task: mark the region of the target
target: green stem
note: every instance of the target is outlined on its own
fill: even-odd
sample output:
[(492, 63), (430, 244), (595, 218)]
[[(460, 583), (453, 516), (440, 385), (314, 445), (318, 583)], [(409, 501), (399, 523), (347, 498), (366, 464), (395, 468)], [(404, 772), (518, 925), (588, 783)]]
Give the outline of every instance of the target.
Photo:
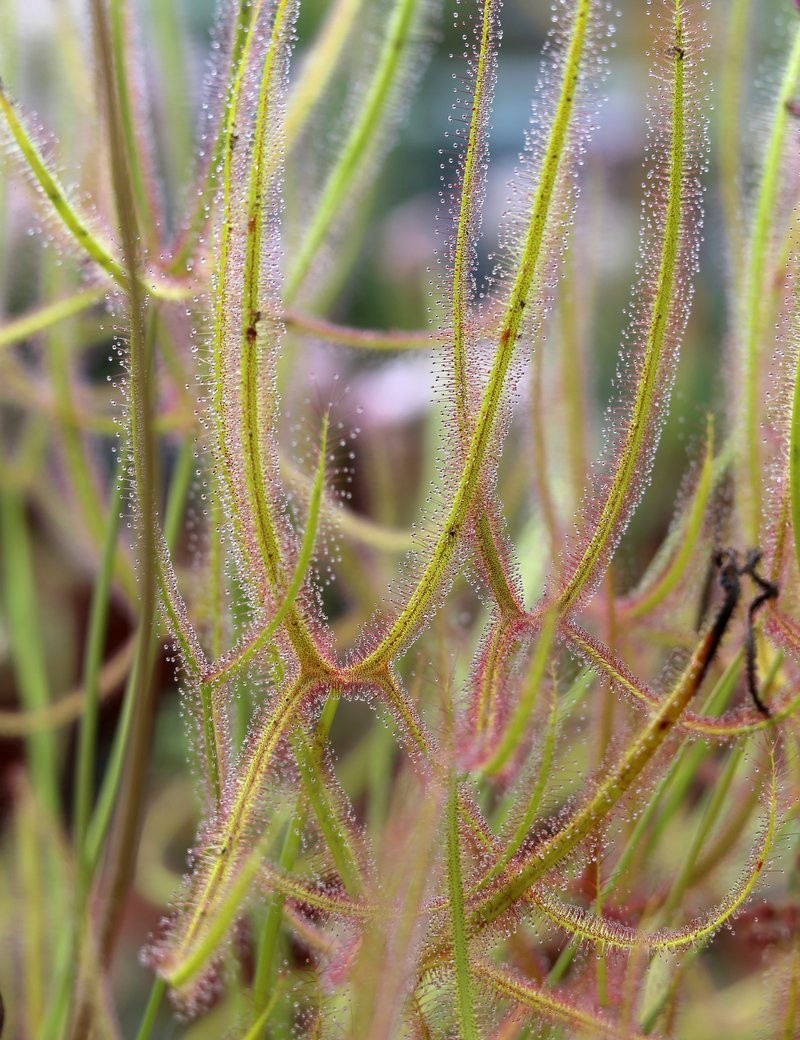
[(193, 147), (193, 132), (190, 103), (187, 90), (186, 55), (187, 29), (177, 5), (156, 0), (149, 0), (148, 13), (153, 25), (160, 71), (159, 86), (164, 112), (163, 124), (170, 129), (164, 140), (170, 187), (175, 191), (183, 188), (186, 175), (191, 166)]
[[(46, 658), (41, 643), (41, 629), (35, 591), (35, 582), (23, 499), (8, 489), (0, 497), (0, 534), (2, 538), (3, 556), (4, 596), (7, 615), (11, 659), (22, 704), (26, 710), (43, 709), (50, 703), (49, 683), (44, 664)], [(33, 789), (42, 806), (53, 819), (58, 818), (60, 802), (58, 775), (59, 758), (54, 733), (44, 728), (29, 735), (26, 744)]]
[(117, 103), (126, 157), (128, 161), (132, 188), (137, 210), (137, 223), (140, 228), (144, 228), (149, 242), (153, 245), (153, 232), (154, 222), (151, 202), (145, 177), (141, 152), (136, 132), (127, 72), (127, 58), (126, 41), (129, 37), (129, 29), (126, 25), (126, 0), (109, 0), (109, 23), (115, 75)]
[(664, 913), (668, 915), (674, 912), (681, 903), (689, 883), (691, 876), (709, 833), (720, 815), (724, 802), (743, 756), (744, 748), (741, 742), (731, 752), (722, 774), (713, 786), (706, 806), (702, 812), (693, 837), (681, 861), (681, 868), (664, 905)]
[(284, 301), (290, 303), (300, 289), (309, 269), (333, 222), (338, 215), (367, 155), (370, 142), (379, 128), (406, 50), (419, 0), (397, 0), (387, 30), (386, 40), (362, 108), (345, 142), (337, 162), (327, 180), (320, 199), (288, 274), (284, 288)]
[[(259, 937), (253, 988), (254, 1009), (258, 1012), (267, 1006), (270, 995), (274, 988), (277, 971), (277, 951), (283, 913), (284, 897), (277, 891), (268, 898), (264, 920)], [(298, 802), (295, 812), (289, 821), (277, 864), (280, 870), (288, 874), (293, 870), (301, 847), (301, 837), (306, 820), (307, 810), (302, 802)]]
[(292, 91), (286, 113), (285, 130), (287, 153), (291, 151), (305, 129), (309, 114), (324, 93), (336, 69), (338, 60), (345, 45), (351, 37), (355, 20), (365, 0), (340, 0), (331, 9), (327, 21), (304, 60), (302, 73), (295, 87)]
[[(125, 775), (109, 849), (108, 868), (98, 930), (98, 949), (101, 962), (106, 962), (111, 956), (126, 893), (133, 875), (155, 703), (154, 692), (147, 660), (156, 627), (156, 465), (151, 372), (152, 352), (145, 333), (145, 301), (140, 283), (140, 246), (132, 183), (117, 95), (113, 47), (106, 9), (102, 0), (91, 0), (91, 16), (110, 148), (112, 180), (125, 264), (124, 282), (127, 287), (130, 312), (130, 409), (129, 416), (131, 448), (140, 527), (140, 635), (136, 662), (137, 682), (129, 743), (126, 750)], [(91, 1013), (84, 1000), (76, 1019), (76, 1033), (89, 1026), (87, 1016)]]
[(136, 1040), (148, 1040), (151, 1036), (166, 989), (166, 985), (162, 979), (157, 977), (154, 981), (142, 1019), (136, 1035)]
[(0, 326), (0, 350), (21, 342), (34, 336), (59, 322), (75, 316), (94, 306), (104, 299), (107, 291), (103, 288), (91, 288), (77, 292), (62, 300), (38, 308)]
[(456, 774), (451, 772), (449, 783), (447, 845), (447, 866), (454, 963), (456, 979), (459, 1032), (460, 1040), (479, 1040), (475, 1016), (473, 990), (471, 979), (467, 945), (467, 937), (459, 844), (458, 811), (458, 787)]
[(741, 291), (742, 259), (745, 255), (745, 246), (742, 226), (743, 202), (741, 195), (741, 155), (743, 120), (742, 111), (746, 101), (744, 86), (752, 0), (731, 0), (724, 13), (725, 39), (720, 72), (720, 85), (718, 96), (720, 186), (729, 260), (731, 264), (735, 291)]
[(88, 883), (85, 854), (85, 842), (91, 809), (95, 761), (99, 700), (98, 684), (111, 594), (114, 565), (124, 493), (122, 476), (125, 460), (121, 455), (112, 487), (113, 491), (108, 506), (108, 516), (98, 572), (93, 591), (84, 654), (83, 680), (84, 700), (78, 742), (74, 806), (74, 829), (73, 838), (80, 880), (77, 886), (79, 892), (85, 891)]

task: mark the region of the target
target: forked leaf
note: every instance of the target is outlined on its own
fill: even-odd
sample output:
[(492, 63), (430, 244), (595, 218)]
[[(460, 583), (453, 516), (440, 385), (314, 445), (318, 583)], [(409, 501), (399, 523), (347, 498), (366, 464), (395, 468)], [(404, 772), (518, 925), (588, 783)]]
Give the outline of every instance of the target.
[(552, 215), (551, 207), (558, 188), (567, 174), (569, 133), (589, 27), (591, 0), (577, 0), (571, 30), (570, 42), (563, 64), (563, 74), (555, 116), (541, 163), (541, 173), (533, 199), (519, 264), (511, 286), (500, 327), (498, 344), (453, 499), (431, 554), (402, 611), (378, 644), (349, 669), (354, 678), (381, 669), (410, 643), (416, 634), (434, 597), (441, 595), (458, 548), (464, 528), (480, 494), (481, 479), (498, 417), (504, 382), (509, 369), (531, 287), (539, 269), (542, 248)]
[(321, 428), (319, 458), (311, 489), (303, 538), (292, 575), (280, 604), (265, 623), (256, 624), (253, 630), (244, 637), (238, 646), (205, 670), (202, 676), (202, 685), (211, 691), (236, 678), (242, 671), (274, 637), (292, 609), (303, 586), (307, 581), (311, 566), (318, 533), (323, 497), (327, 455), (329, 418), (326, 414)]
[[(613, 468), (606, 484), (599, 514), (592, 519), (587, 542), (570, 557), (556, 595), (560, 614), (569, 614), (594, 585), (631, 514), (652, 461), (679, 340), (686, 325), (691, 292), (688, 278), (696, 265), (697, 239), (697, 177), (693, 170), (702, 120), (693, 102), (694, 88), (690, 73), (701, 57), (695, 47), (695, 32), (687, 23), (687, 8), (676, 0), (664, 50), (669, 56), (672, 78), (670, 110), (662, 115), (668, 140), (666, 205), (649, 203), (645, 211), (645, 226), (658, 226), (659, 238), (653, 249), (657, 256), (657, 269), (645, 273), (638, 291), (644, 302), (632, 325), (630, 337), (641, 338), (638, 377), (630, 413), (611, 455)], [(648, 254), (644, 262), (647, 268), (652, 262)]]

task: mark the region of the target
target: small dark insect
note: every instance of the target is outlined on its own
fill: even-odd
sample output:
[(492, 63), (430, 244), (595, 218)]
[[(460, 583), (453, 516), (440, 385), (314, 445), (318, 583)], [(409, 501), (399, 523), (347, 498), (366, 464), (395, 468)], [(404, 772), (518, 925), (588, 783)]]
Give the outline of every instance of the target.
[(779, 590), (777, 585), (762, 577), (756, 570), (762, 554), (757, 548), (748, 551), (744, 563), (740, 565), (737, 550), (729, 549), (715, 551), (712, 561), (718, 572), (718, 579), (725, 596), (711, 628), (711, 649), (706, 663), (708, 667), (720, 643), (741, 596), (741, 578), (747, 575), (760, 590), (750, 603), (747, 612), (745, 645), (747, 685), (751, 697), (759, 712), (768, 718), (770, 715), (769, 709), (759, 696), (756, 661), (756, 649), (754, 624), (755, 614), (766, 601), (777, 597)]

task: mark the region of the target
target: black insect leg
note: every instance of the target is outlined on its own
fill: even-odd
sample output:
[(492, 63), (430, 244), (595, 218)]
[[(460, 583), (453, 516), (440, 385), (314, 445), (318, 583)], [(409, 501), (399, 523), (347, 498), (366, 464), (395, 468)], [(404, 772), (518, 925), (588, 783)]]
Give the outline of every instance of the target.
[(749, 551), (743, 565), (739, 566), (739, 557), (735, 549), (717, 550), (713, 555), (712, 563), (718, 570), (718, 581), (724, 593), (724, 598), (709, 632), (709, 644), (707, 657), (700, 676), (700, 681), (704, 677), (721, 642), (741, 595), (741, 577), (748, 575), (760, 590), (748, 606), (745, 639), (746, 673), (748, 689), (752, 700), (759, 712), (766, 717), (770, 717), (770, 711), (759, 695), (756, 654), (755, 615), (766, 601), (777, 597), (779, 590), (777, 585), (762, 577), (756, 570), (762, 555), (760, 550), (754, 549)]
[(734, 549), (716, 551), (712, 561), (719, 570), (719, 582), (724, 594), (724, 599), (712, 624), (709, 635), (709, 643), (707, 655), (698, 679), (698, 685), (703, 679), (711, 664), (738, 603), (741, 591), (740, 574), (737, 555)]
[(749, 575), (761, 591), (751, 602), (748, 608), (745, 646), (746, 650), (746, 665), (748, 688), (752, 699), (758, 710), (766, 717), (770, 717), (770, 711), (766, 704), (761, 700), (758, 689), (755, 631), (755, 614), (766, 601), (777, 597), (779, 591), (777, 585), (765, 579), (758, 574), (755, 569), (760, 560), (761, 554), (758, 550), (751, 550), (748, 554), (747, 560), (740, 573)]

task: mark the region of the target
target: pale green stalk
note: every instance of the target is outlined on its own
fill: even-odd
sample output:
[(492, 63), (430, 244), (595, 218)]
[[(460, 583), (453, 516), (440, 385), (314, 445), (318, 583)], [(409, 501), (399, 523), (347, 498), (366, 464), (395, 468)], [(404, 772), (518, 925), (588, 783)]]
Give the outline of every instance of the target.
[[(192, 902), (183, 918), (178, 921), (179, 930), (170, 949), (169, 962), (163, 966), (162, 973), (172, 987), (182, 985), (190, 980), (194, 971), (199, 970), (210, 951), (205, 942), (208, 929), (216, 926), (216, 916), (223, 906), (230, 905), (230, 889), (236, 885), (236, 872), (244, 839), (258, 810), (258, 795), (266, 772), (272, 763), (279, 744), (294, 719), (295, 714), (307, 693), (316, 686), (317, 679), (298, 678), (277, 695), (262, 723), (262, 732), (248, 757), (243, 761), (234, 796), (215, 844), (215, 853), (198, 878)], [(205, 948), (204, 957), (198, 957), (198, 947)]]
[(325, 415), (320, 434), (320, 448), (317, 468), (311, 490), (304, 534), (293, 573), (279, 605), (265, 626), (216, 665), (212, 666), (201, 682), (208, 694), (238, 674), (273, 638), (295, 604), (298, 595), (307, 577), (312, 562), (324, 493), (324, 483), (327, 452), (329, 416)]
[(485, 885), (500, 874), (520, 848), (530, 833), (540, 806), (543, 795), (551, 776), (559, 711), (554, 691), (551, 707), (542, 743), (542, 749), (536, 779), (529, 793), (523, 793), (520, 800), (525, 800), (524, 808), (501, 856), (481, 880), (481, 886)]
[[(328, 494), (324, 494), (322, 501), (322, 513), (331, 523), (340, 528), (343, 535), (374, 550), (394, 554), (405, 553), (413, 549), (416, 544), (411, 531), (386, 526), (372, 520), (336, 501)], [(280, 473), (286, 484), (304, 497), (308, 495), (311, 483), (307, 475), (285, 458), (280, 458)]]
[[(227, 65), (230, 70), (230, 77), (226, 86), (224, 107), (207, 166), (202, 176), (196, 205), (188, 220), (186, 232), (178, 246), (171, 266), (171, 270), (183, 270), (196, 251), (199, 239), (208, 224), (208, 208), (218, 189), (227, 192), (225, 171), (230, 161), (231, 119), (238, 105), (238, 95), (246, 69), (250, 45), (254, 37), (251, 27), (258, 24), (258, 17), (263, 5), (261, 0), (239, 0), (238, 9), (232, 32), (232, 45)], [(158, 5), (161, 0), (152, 0)]]
[(267, 852), (268, 841), (273, 837), (269, 834), (256, 844), (243, 863), (239, 865), (236, 876), (226, 891), (220, 903), (214, 907), (214, 912), (203, 931), (202, 936), (182, 963), (179, 969), (173, 972), (168, 980), (171, 986), (178, 989), (197, 975), (200, 971), (215, 955), (219, 947), (241, 910), (242, 902), (255, 886), (255, 880)]
[(457, 998), (457, 1009), (460, 1040), (479, 1040), (475, 1015), (473, 987), (470, 975), (470, 970), (459, 842), (458, 784), (456, 774), (451, 772), (449, 786), (447, 821), (447, 866), (449, 901)]
[(465, 449), (469, 442), (469, 385), (467, 373), (467, 356), (474, 262), (476, 247), (477, 215), (478, 209), (477, 198), (480, 185), (485, 176), (481, 171), (486, 149), (485, 137), (489, 103), (491, 99), (492, 51), (490, 42), (495, 10), (494, 0), (483, 0), (481, 28), (473, 90), (470, 126), (464, 155), (460, 194), (460, 206), (454, 251), (452, 283), (453, 356), (456, 398), (459, 426)]
[[(321, 765), (319, 752), (314, 748), (308, 732), (300, 727), (290, 738), (307, 800), (316, 815), (318, 825), (347, 891), (351, 896), (357, 896), (364, 890), (357, 858), (349, 840), (347, 832), (348, 826), (329, 791)], [(339, 698), (333, 697), (328, 700), (334, 707)]]
[(130, 15), (127, 10), (129, 0), (109, 0), (109, 14), (110, 36), (113, 53), (118, 110), (126, 157), (128, 158), (130, 175), (137, 211), (137, 222), (149, 242), (153, 245), (154, 217), (151, 200), (146, 180), (142, 153), (135, 127), (132, 99), (128, 81), (127, 62), (130, 50), (126, 45), (130, 30), (126, 22)]
[[(47, 361), (50, 374), (50, 379), (57, 405), (61, 427), (59, 445), (86, 530), (94, 543), (102, 541), (103, 535), (102, 505), (100, 495), (93, 476), (92, 460), (87, 451), (78, 420), (80, 410), (73, 391), (73, 363), (75, 331), (71, 322), (66, 328), (62, 325), (51, 327), (46, 338)], [(53, 284), (59, 281), (58, 273), (51, 264), (46, 264), (47, 280)]]
[[(661, 949), (674, 949), (686, 945), (687, 935), (690, 939), (690, 947), (685, 956), (689, 963), (699, 955), (722, 924), (735, 915), (751, 896), (765, 869), (768, 856), (773, 847), (777, 823), (777, 781), (774, 758), (771, 754), (771, 784), (768, 817), (753, 865), (740, 885), (728, 892), (723, 902), (710, 917), (705, 917), (689, 927), (687, 934), (679, 934), (676, 938), (663, 944)], [(653, 1029), (668, 1001), (674, 995), (673, 988), (680, 980), (680, 971), (673, 974), (673, 984), (666, 986), (658, 999), (641, 1015), (642, 1028), (646, 1034)], [(716, 813), (719, 806), (713, 796), (711, 808)], [(705, 830), (705, 821), (701, 821), (700, 829)]]
[(305, 57), (301, 76), (291, 93), (285, 120), (285, 135), (287, 152), (291, 151), (305, 128), (310, 113), (323, 95), (330, 82), (346, 44), (353, 33), (353, 25), (363, 6), (364, 0), (340, 0), (331, 7), (326, 22)]
[[(273, 484), (271, 451), (263, 432), (272, 428), (275, 419), (271, 396), (265, 393), (265, 371), (272, 338), (280, 334), (280, 327), (269, 319), (268, 300), (263, 298), (262, 246), (275, 178), (278, 171), (282, 138), (274, 129), (282, 75), (281, 58), (291, 30), (293, 7), (289, 0), (279, 0), (274, 13), (270, 45), (262, 69), (251, 166), (247, 183), (246, 212), (247, 216), (241, 308), (239, 407), (237, 422), (241, 430), (244, 459), (244, 499), (255, 534), (259, 562), (272, 589), (282, 592), (285, 581), (285, 565), (275, 510), (267, 489)], [(287, 633), (299, 658), (307, 665), (322, 668), (323, 662), (300, 609), (292, 605), (286, 619)]]
[(61, 321), (79, 314), (96, 305), (104, 299), (107, 291), (103, 288), (92, 288), (79, 291), (55, 303), (46, 305), (13, 319), (0, 327), (0, 350), (4, 349), (31, 338)]
[(148, 16), (153, 26), (156, 50), (160, 63), (159, 87), (164, 116), (164, 124), (168, 129), (163, 140), (169, 174), (169, 182), (174, 192), (180, 192), (184, 188), (187, 175), (191, 168), (195, 119), (187, 86), (185, 43), (186, 27), (180, 14), (178, 5), (157, 0), (148, 0)]
[[(683, 805), (686, 792), (708, 752), (704, 746), (686, 739), (677, 751), (666, 772), (661, 778), (643, 811), (639, 814), (610, 875), (602, 885), (598, 898), (604, 904), (613, 893), (637, 854), (648, 853), (655, 844), (658, 836)], [(742, 656), (741, 651), (732, 661), (709, 695), (702, 708), (703, 714), (715, 714), (722, 711), (730, 699), (741, 671)], [(568, 943), (548, 976), (548, 981), (554, 984), (560, 979), (580, 946), (580, 937), (576, 936)]]
[(282, 987), (278, 984), (272, 988), (267, 1002), (257, 1019), (244, 1035), (242, 1040), (257, 1040), (265, 1035), (265, 1029), (270, 1016), (279, 997)]
[[(270, 994), (275, 988), (275, 978), (277, 974), (277, 951), (285, 897), (276, 891), (266, 901), (266, 911), (259, 936), (254, 977), (252, 990), (254, 1006), (257, 1011), (268, 1006)], [(290, 818), (277, 863), (278, 868), (287, 875), (293, 870), (300, 851), (302, 833), (306, 820), (306, 808), (302, 800), (298, 800), (295, 811)]]
[[(453, 361), (457, 420), (464, 454), (468, 451), (471, 428), (469, 409), (469, 382), (467, 372), (470, 315), (479, 208), (478, 201), (480, 186), (485, 177), (481, 171), (485, 162), (488, 109), (491, 99), (491, 84), (493, 69), (492, 31), (496, 15), (495, 0), (483, 0), (481, 25), (473, 92), (470, 125), (465, 151), (460, 194), (460, 206), (454, 251), (452, 285)], [(520, 605), (514, 590), (507, 577), (485, 502), (480, 496), (476, 512), (476, 530), (481, 553), (494, 597), (503, 615), (512, 618), (520, 613)], [(479, 732), (485, 716), (482, 712), (478, 717)]]
[[(51, 700), (39, 619), (39, 607), (36, 601), (34, 572), (24, 502), (13, 490), (4, 490), (0, 497), (0, 535), (3, 551), (3, 587), (10, 653), (21, 703), (26, 710), (44, 709)], [(60, 796), (57, 775), (59, 756), (54, 735), (50, 730), (33, 731), (28, 737), (26, 749), (34, 792), (43, 809), (56, 820), (59, 816)]]
[[(690, 953), (706, 941), (737, 912), (758, 883), (773, 845), (776, 831), (776, 778), (773, 764), (767, 821), (752, 855), (751, 865), (737, 885), (727, 891), (722, 902), (711, 911), (704, 914), (678, 929), (659, 928), (653, 931), (623, 926), (596, 913), (590, 913), (570, 903), (565, 902), (544, 887), (539, 887), (530, 894), (529, 901), (566, 931), (572, 933), (574, 940), (585, 939), (604, 947), (614, 947), (621, 949), (679, 950), (689, 948)], [(724, 794), (718, 797), (715, 790), (713, 814), (717, 812)], [(708, 818), (701, 820), (701, 829), (705, 834)]]
[(709, 656), (716, 645), (712, 629), (700, 641), (687, 668), (670, 693), (663, 698), (658, 709), (647, 724), (631, 742), (614, 766), (610, 768), (587, 803), (570, 817), (552, 837), (543, 842), (527, 860), (518, 866), (514, 875), (478, 904), (470, 915), (470, 927), (476, 929), (495, 920), (531, 887), (597, 828), (632, 785), (661, 746), (695, 693), (708, 665)]
[[(34, 1035), (40, 1029), (45, 1003), (45, 989), (42, 968), (42, 955), (45, 944), (45, 903), (41, 873), (41, 861), (36, 832), (37, 815), (33, 808), (33, 799), (29, 796), (22, 798), (15, 808), (13, 834), (17, 872), (17, 897), (21, 903), (21, 921), (23, 933), (21, 959), (23, 979), (22, 996), (18, 1010), (21, 1028), (29, 1035)], [(32, 779), (37, 780), (31, 769)]]
[(126, 462), (121, 455), (112, 485), (112, 490), (107, 509), (107, 518), (100, 562), (92, 596), (84, 654), (83, 677), (84, 702), (79, 732), (75, 788), (73, 840), (78, 868), (83, 883), (78, 884), (78, 891), (85, 891), (88, 887), (86, 851), (86, 837), (90, 816), (94, 776), (99, 700), (98, 683), (111, 596), (113, 572), (123, 504), (124, 488), (121, 471)]
[[(233, 188), (233, 154), (238, 138), (237, 127), (242, 116), (244, 82), (254, 37), (253, 33), (244, 31), (240, 22), (239, 28), (242, 32), (241, 49), (229, 89), (223, 129), (219, 137), (220, 145), (218, 158), (220, 193), (221, 227), (216, 255), (213, 338), (211, 367), (213, 389), (210, 401), (217, 431), (216, 444), (217, 462), (221, 483), (225, 488), (231, 504), (237, 502), (236, 485), (233, 476), (236, 459), (229, 445), (224, 416), (225, 411), (226, 363), (225, 351), (231, 287), (230, 257), (234, 248), (235, 220), (235, 202)], [(242, 522), (237, 510), (233, 510), (234, 534), (244, 556), (251, 562)], [(251, 15), (257, 22), (264, 0), (259, 0)], [(241, 17), (247, 9), (249, 19), (249, 0), (242, 0)]]
[(341, 209), (369, 153), (369, 147), (385, 116), (397, 75), (402, 66), (419, 0), (397, 0), (387, 27), (386, 39), (362, 107), (343, 146), (336, 163), (327, 179), (315, 211), (308, 223), (308, 228), (291, 265), (284, 287), (284, 301), (289, 304), (297, 294), (319, 249)]
[[(280, 0), (274, 13), (270, 41), (260, 79), (258, 106), (255, 121), (253, 155), (247, 184), (243, 282), (241, 306), (239, 413), (235, 420), (242, 428), (244, 456), (244, 502), (238, 488), (239, 461), (227, 439), (225, 384), (229, 283), (229, 256), (233, 246), (234, 210), (231, 145), (236, 139), (236, 121), (241, 101), (243, 70), (247, 62), (248, 39), (242, 61), (242, 70), (233, 91), (226, 132), (228, 143), (222, 175), (224, 222), (218, 265), (218, 290), (215, 302), (214, 365), (215, 386), (214, 401), (219, 433), (219, 457), (226, 485), (237, 508), (236, 533), (252, 565), (263, 571), (272, 588), (282, 593), (285, 579), (280, 540), (267, 489), (270, 463), (261, 432), (271, 424), (261, 378), (267, 338), (278, 334), (278, 326), (268, 316), (267, 302), (261, 299), (261, 250), (266, 210), (279, 168), (280, 137), (274, 133), (278, 96), (281, 85), (281, 59), (291, 27), (292, 5), (288, 0)], [(298, 609), (292, 604), (286, 618), (286, 629), (300, 659), (321, 668), (321, 657)], [(256, 556), (248, 546), (241, 509), (248, 511), (258, 547)]]
[(581, 347), (579, 316), (586, 302), (577, 296), (580, 291), (576, 275), (575, 238), (574, 232), (570, 237), (569, 249), (566, 255), (563, 285), (563, 294), (558, 314), (561, 335), (562, 373), (569, 439), (569, 457), (572, 488), (572, 500), (577, 506), (584, 491), (588, 453), (587, 449), (586, 392), (583, 375), (585, 363)]
[(154, 981), (141, 1023), (136, 1034), (136, 1040), (149, 1040), (157, 1018), (159, 1008), (166, 990), (166, 985), (160, 977), (156, 977)]
[[(270, 992), (275, 990), (277, 970), (277, 951), (285, 897), (276, 890), (267, 900), (266, 912), (259, 936), (253, 987), (253, 1001), (256, 1010), (264, 1007)], [(308, 810), (307, 797), (298, 797), (289, 821), (277, 866), (285, 874), (289, 874), (294, 868), (296, 860), (300, 852), (302, 835), (306, 822)], [(331, 696), (324, 707), (317, 729), (318, 738), (322, 740), (328, 737), (339, 699)]]
[[(93, 873), (97, 869), (122, 777), (125, 749), (128, 743), (136, 689), (138, 685), (138, 670), (141, 657), (137, 646), (137, 653), (125, 689), (122, 712), (116, 730), (111, 752), (93, 814), (86, 833), (86, 858)], [(175, 470), (164, 520), (164, 536), (168, 546), (173, 548), (176, 542), (194, 469), (194, 457), (192, 444), (188, 443), (184, 446)], [(154, 663), (158, 642), (158, 633), (153, 631), (146, 666), (151, 672)]]

